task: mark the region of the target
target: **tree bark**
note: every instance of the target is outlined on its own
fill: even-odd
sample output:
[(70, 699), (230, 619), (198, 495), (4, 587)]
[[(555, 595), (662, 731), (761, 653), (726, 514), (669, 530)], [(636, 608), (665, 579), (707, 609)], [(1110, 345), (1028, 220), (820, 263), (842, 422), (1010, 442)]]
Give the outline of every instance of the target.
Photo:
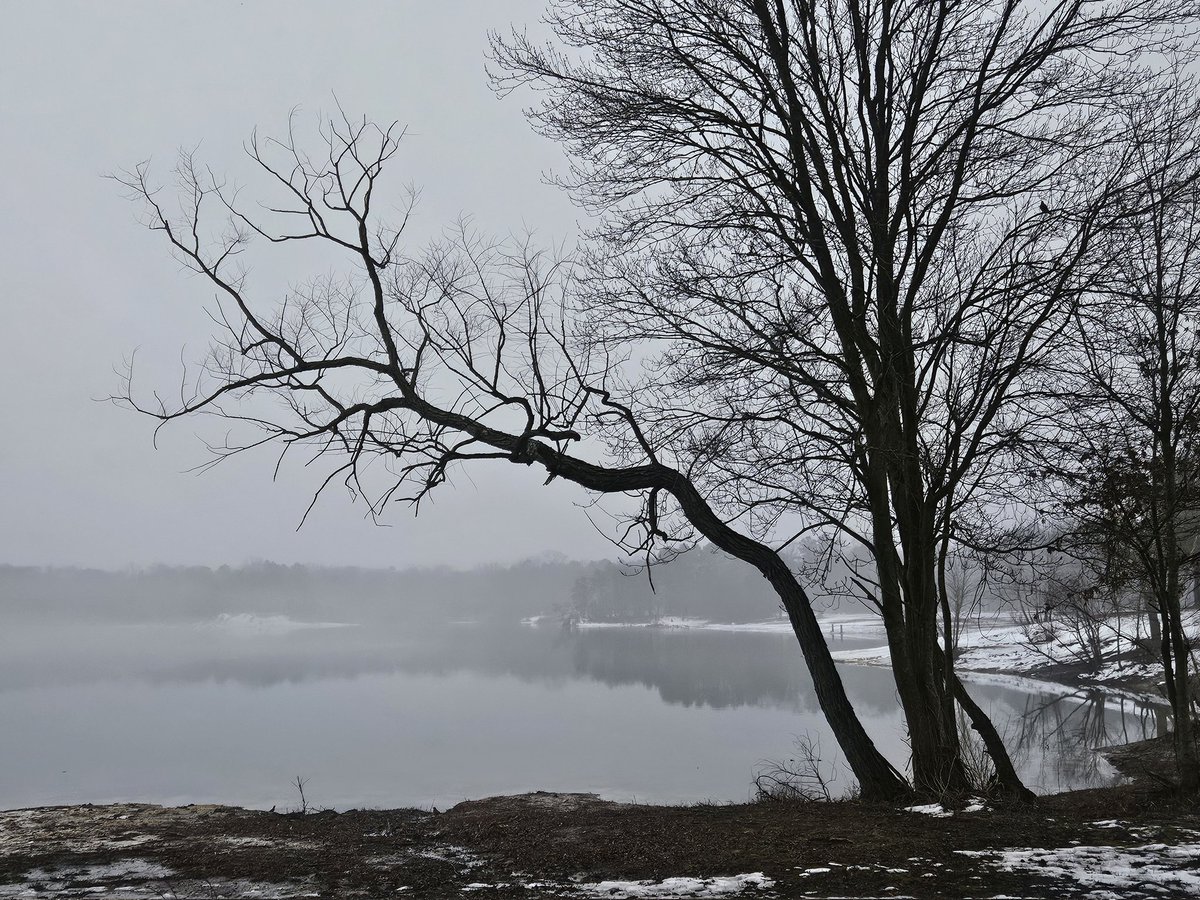
[(1014, 798), (1031, 802), (1036, 800), (1036, 795), (1026, 787), (1016, 772), (1004, 742), (990, 719), (969, 694), (965, 686), (957, 674), (952, 672), (950, 676), (950, 682), (954, 698), (967, 714), (971, 721), (972, 727), (979, 735), (996, 769), (997, 783), (1003, 793)]
[(1192, 712), (1192, 688), (1190, 676), (1190, 647), (1182, 622), (1182, 605), (1180, 601), (1178, 548), (1174, 539), (1173, 525), (1169, 532), (1168, 550), (1172, 551), (1168, 568), (1165, 604), (1167, 629), (1164, 638), (1164, 649), (1168, 644), (1174, 670), (1169, 670), (1173, 690), (1169, 692), (1173, 708), (1174, 720), (1173, 740), (1181, 792), (1188, 794), (1200, 793), (1200, 755), (1197, 751), (1195, 723)]
[[(920, 491), (920, 472), (905, 471), (892, 476), (888, 463), (869, 461), (865, 482), (870, 508), (882, 613), (899, 700), (908, 726), (914, 788), (934, 795), (966, 793), (971, 788), (961, 758), (960, 738), (944, 673), (945, 661), (938, 644), (937, 616), (940, 603), (933, 576), (936, 547), (911, 485), (904, 487), (902, 502), (897, 502), (898, 485), (915, 476)], [(896, 428), (880, 426), (869, 452), (892, 462), (904, 453)], [(904, 549), (903, 562), (896, 548), (892, 515)]]

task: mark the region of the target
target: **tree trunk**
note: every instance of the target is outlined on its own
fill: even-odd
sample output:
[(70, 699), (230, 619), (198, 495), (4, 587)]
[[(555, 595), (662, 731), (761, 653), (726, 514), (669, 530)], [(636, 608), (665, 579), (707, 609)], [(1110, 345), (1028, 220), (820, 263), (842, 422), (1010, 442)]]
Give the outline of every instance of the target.
[(1150, 633), (1149, 639), (1152, 652), (1159, 652), (1162, 645), (1163, 638), (1161, 624), (1160, 613), (1152, 601), (1151, 592), (1147, 591), (1144, 600), (1145, 611), (1148, 617)]
[[(865, 731), (848, 697), (827, 643), (805, 592), (781, 557), (767, 546), (733, 530), (718, 516), (688, 480), (672, 470), (657, 466), (652, 469), (661, 479), (661, 486), (673, 494), (691, 523), (717, 547), (757, 568), (768, 580), (780, 598), (788, 615), (812, 679), (819, 704), (852, 771), (859, 783), (863, 799), (890, 800), (910, 793), (911, 789), (901, 773), (881, 754)], [(604, 483), (601, 476), (592, 476), (593, 470), (572, 460), (577, 472), (573, 473), (573, 479), (582, 484)], [(562, 459), (556, 457), (553, 462), (562, 467)]]
[(1169, 692), (1175, 720), (1174, 747), (1181, 791), (1187, 794), (1200, 793), (1200, 762), (1195, 741), (1195, 726), (1192, 714), (1190, 674), (1191, 660), (1189, 643), (1183, 629), (1180, 575), (1182, 566), (1178, 532), (1179, 497), (1176, 447), (1172, 440), (1173, 410), (1168, 400), (1170, 394), (1163, 388), (1159, 438), (1163, 461), (1165, 522), (1164, 548), (1165, 582), (1159, 604), (1164, 626), (1163, 644), (1165, 657), (1169, 656), (1174, 665), (1173, 673), (1168, 669)]
[(899, 700), (905, 716), (910, 744), (914, 787), (919, 791), (936, 795), (965, 793), (970, 788), (962, 762), (958, 731), (945, 677), (945, 661), (940, 649), (937, 626), (939, 602), (933, 577), (936, 549), (933, 540), (922, 540), (923, 523), (918, 516), (896, 514), (897, 529), (905, 540), (905, 558), (902, 564), (894, 542), (892, 517), (894, 504), (885, 465), (868, 465), (866, 483), (871, 510), (877, 572), (883, 618)]
[[(921, 643), (915, 647), (910, 644), (908, 663), (904, 670), (896, 672), (898, 689), (902, 680), (907, 681), (907, 690), (900, 690), (901, 702), (906, 716), (911, 747), (914, 786), (919, 790), (939, 795), (967, 793), (971, 787), (962, 760), (960, 738), (956, 721), (947, 721), (946, 708), (954, 709), (941, 670), (942, 654), (934, 638), (932, 651), (924, 635), (919, 635)], [(914, 629), (907, 629), (912, 636)]]
[[(1168, 670), (1172, 683), (1169, 691), (1174, 717), (1174, 747), (1181, 791), (1188, 794), (1200, 793), (1200, 755), (1197, 751), (1195, 725), (1192, 713), (1192, 697), (1190, 648), (1183, 628), (1178, 576), (1179, 568), (1177, 557), (1169, 564), (1166, 596), (1163, 600), (1166, 629), (1164, 648), (1169, 645), (1173, 671)], [(1177, 550), (1172, 539), (1169, 550)]]
[(837, 668), (808, 599), (789, 570), (781, 561), (762, 570), (782, 600), (803, 653), (820, 706), (859, 785), (864, 800), (891, 800), (910, 793), (911, 789), (899, 771), (883, 757), (863, 728), (847, 696)]
[(955, 698), (971, 720), (972, 727), (979, 735), (996, 769), (997, 783), (1003, 793), (1023, 801), (1036, 801), (1036, 795), (1024, 785), (1016, 771), (1006, 747), (994, 725), (986, 714), (970, 696), (961, 680), (955, 672), (951, 674), (951, 685)]
[(962, 596), (958, 597), (952, 611), (946, 572), (946, 557), (949, 539), (948, 532), (939, 550), (938, 561), (938, 589), (943, 619), (943, 669), (945, 681), (950, 687), (954, 698), (967, 714), (974, 730), (978, 733), (996, 770), (997, 783), (1002, 792), (1017, 799), (1031, 801), (1036, 800), (1036, 795), (1024, 785), (1017, 773), (1004, 743), (991, 720), (971, 697), (954, 669), (958, 632), (962, 607)]

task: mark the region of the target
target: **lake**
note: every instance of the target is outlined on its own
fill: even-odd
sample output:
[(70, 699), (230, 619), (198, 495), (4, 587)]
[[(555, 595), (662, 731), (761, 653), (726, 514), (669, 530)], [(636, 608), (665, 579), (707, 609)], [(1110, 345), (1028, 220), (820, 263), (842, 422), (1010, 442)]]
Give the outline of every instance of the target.
[[(633, 628), (564, 631), (558, 627), (461, 623), (429, 627), (297, 627), (286, 619), (237, 616), (203, 623), (106, 625), (18, 624), (0, 634), (0, 807), (132, 800), (160, 803), (214, 802), (264, 808), (300, 806), (294, 779), (304, 779), (306, 802), (321, 808), (447, 806), (466, 798), (534, 790), (595, 792), (608, 799), (651, 802), (744, 801), (753, 795), (753, 774), (765, 761), (789, 759), (800, 735), (818, 740), (828, 772), (840, 771), (838, 750), (818, 711), (795, 639), (784, 634)], [(970, 688), (1005, 734), (1027, 783), (1039, 792), (1109, 783), (1113, 775), (1092, 748), (1153, 736), (1161, 725), (1161, 711), (1095, 692), (1032, 691), (981, 682)], [(879, 747), (902, 766), (906, 752), (891, 674), (884, 668), (844, 666), (840, 669), (852, 700)], [(835, 649), (879, 642), (836, 641)], [(834, 790), (850, 783), (843, 771)]]

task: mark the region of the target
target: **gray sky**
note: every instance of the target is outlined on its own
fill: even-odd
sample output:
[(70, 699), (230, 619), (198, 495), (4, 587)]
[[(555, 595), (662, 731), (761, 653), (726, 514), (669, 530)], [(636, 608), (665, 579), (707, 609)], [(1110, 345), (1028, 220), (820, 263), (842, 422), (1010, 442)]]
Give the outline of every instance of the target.
[(101, 177), (150, 157), (165, 178), (178, 148), (199, 146), (199, 157), (220, 171), (241, 166), (241, 143), (256, 125), (265, 134), (281, 134), (293, 106), (313, 121), (338, 99), (348, 112), (408, 125), (402, 177), (423, 191), (413, 235), (431, 234), (463, 213), (488, 232), (533, 227), (546, 241), (571, 235), (580, 213), (540, 175), (563, 164), (558, 149), (530, 131), (517, 98), (496, 100), (484, 78), (486, 31), (511, 25), (536, 27), (541, 0), (289, 2), (19, 2), (8, 0), (0, 33), (0, 166), (0, 284), (4, 322), (0, 370), (4, 438), (0, 445), (0, 563), (48, 564), (236, 563), (253, 559), (374, 565), (506, 561), (553, 550), (588, 559), (612, 554), (576, 505), (584, 494), (519, 467), (478, 468), (441, 492), (419, 520), (395, 508), (388, 528), (374, 528), (341, 491), (328, 494), (300, 533), (295, 532), (317, 474), (290, 468), (273, 484), (271, 454), (246, 455), (199, 477), (185, 471), (206, 458), (197, 432), (214, 437), (216, 423), (184, 422), (164, 431), (154, 452), (149, 420), (94, 400), (119, 387), (113, 369), (135, 347), (150, 386), (174, 387), (180, 354), (200, 358), (210, 330), (200, 308), (212, 292), (181, 270), (156, 237), (141, 228), (117, 185)]

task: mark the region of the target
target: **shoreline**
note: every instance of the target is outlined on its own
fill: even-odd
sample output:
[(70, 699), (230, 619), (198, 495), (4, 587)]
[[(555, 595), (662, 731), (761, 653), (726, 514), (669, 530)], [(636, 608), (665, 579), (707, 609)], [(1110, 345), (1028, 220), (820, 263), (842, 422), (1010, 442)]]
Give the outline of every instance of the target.
[[(957, 652), (956, 669), (966, 680), (1034, 692), (1057, 693), (1067, 696), (1082, 690), (1098, 690), (1112, 696), (1152, 706), (1167, 706), (1166, 699), (1155, 689), (1154, 662), (1100, 661), (1090, 664), (1081, 662), (1078, 641), (1053, 640), (1040, 647), (1031, 644), (1019, 623), (1006, 611), (975, 618), (963, 632)], [(785, 619), (735, 623), (724, 623), (695, 618), (667, 617), (645, 622), (561, 622), (546, 614), (523, 619), (521, 625), (539, 628), (552, 624), (569, 630), (644, 629), (685, 633), (691, 631), (793, 635), (791, 624)], [(845, 613), (818, 617), (824, 633), (833, 640), (865, 640), (883, 637), (883, 625), (878, 619), (862, 613)], [(864, 648), (832, 650), (833, 659), (840, 664), (890, 667), (890, 654), (886, 644)], [(1119, 642), (1123, 626), (1107, 626), (1106, 647)], [(1193, 614), (1193, 629), (1200, 633), (1200, 616)]]
[(269, 813), (224, 806), (161, 807), (142, 804), (47, 807), (0, 812), (0, 897), (214, 898), (369, 897), (806, 897), (1191, 896), (1200, 890), (1200, 820), (1194, 808), (1131, 785), (1050, 795), (1031, 805), (963, 799), (952, 809), (845, 801), (658, 806), (603, 801), (593, 795), (545, 792), (465, 801), (443, 812), (407, 809)]

